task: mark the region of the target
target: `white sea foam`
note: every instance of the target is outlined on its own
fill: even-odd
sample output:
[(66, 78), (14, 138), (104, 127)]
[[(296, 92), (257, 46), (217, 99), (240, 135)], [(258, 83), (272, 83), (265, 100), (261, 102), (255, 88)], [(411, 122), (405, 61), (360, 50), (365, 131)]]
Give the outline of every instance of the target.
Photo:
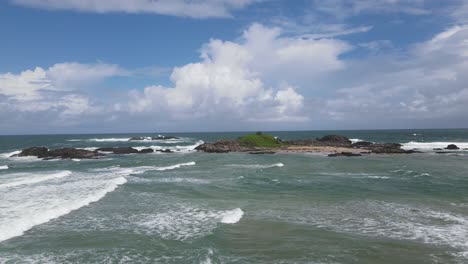
[(226, 211), (221, 219), (220, 223), (230, 224), (234, 224), (240, 221), (240, 220), (244, 214), (244, 213), (240, 208), (236, 208), (236, 209), (230, 211)]
[(368, 176), (365, 178), (376, 179), (390, 179), (390, 177), (386, 176)]
[(165, 239), (176, 240), (187, 240), (199, 238), (208, 235), (217, 227), (219, 223), (226, 224), (235, 224), (243, 217), (243, 211), (239, 208), (232, 210), (210, 210), (183, 206), (165, 210), (160, 213), (141, 215), (133, 221), (142, 229), (139, 229), (143, 232), (152, 234), (155, 233)]
[[(166, 146), (156, 145), (146, 146), (142, 146), (132, 147), (140, 151), (143, 149), (151, 148), (152, 149), (155, 151), (168, 149), (174, 152), (179, 153), (186, 153), (194, 151), (196, 147), (204, 143), (202, 140), (198, 141), (194, 144), (185, 146), (178, 146), (180, 145), (174, 146)], [(159, 154), (159, 152), (154, 152), (157, 154)]]
[[(108, 193), (114, 190), (120, 185), (126, 182), (125, 176), (131, 171), (110, 171), (98, 173), (73, 173), (73, 177), (66, 177), (72, 173), (68, 171), (57, 172), (56, 174), (42, 175), (34, 174), (30, 175), (31, 178), (22, 177), (15, 182), (10, 181), (5, 183), (16, 188), (7, 188), (0, 192), (0, 199), (2, 202), (0, 209), (0, 241), (6, 240), (16, 236), (20, 236), (26, 231), (37, 225), (45, 223), (51, 220), (67, 214), (75, 210), (88, 205), (101, 199)], [(54, 185), (45, 184), (48, 180), (54, 180)]]
[(402, 144), (402, 148), (405, 149), (409, 150), (414, 149), (422, 151), (431, 151), (435, 148), (445, 149), (448, 145), (453, 144), (457, 145), (460, 149), (461, 150), (468, 148), (468, 142), (418, 142), (413, 141), (406, 143)]
[(179, 168), (185, 166), (193, 166), (197, 164), (193, 161), (192, 162), (182, 163), (177, 164), (169, 166), (159, 167), (155, 167), (154, 170), (160, 171), (171, 170)]
[(420, 208), (407, 205), (392, 203), (373, 201), (367, 201), (365, 202), (348, 202), (344, 204), (333, 206), (328, 205), (324, 206), (320, 206), (297, 212), (293, 215), (280, 215), (281, 219), (286, 218), (287, 221), (298, 222), (306, 224), (310, 224), (340, 232), (345, 232), (355, 234), (372, 236), (385, 237), (393, 239), (417, 241), (423, 243), (442, 246), (448, 246), (459, 252), (468, 256), (468, 216), (446, 211), (435, 210), (430, 208)]
[(230, 164), (226, 166), (228, 166), (242, 168), (263, 169), (279, 167), (283, 167), (286, 166), (282, 163), (276, 163), (274, 164)]
[(73, 172), (66, 170), (62, 171), (55, 172), (35, 173), (20, 173), (10, 174), (3, 177), (8, 179), (3, 181), (0, 185), (0, 189), (5, 188), (9, 188), (24, 185), (29, 185), (38, 183), (50, 180), (63, 178), (71, 175)]
[(172, 170), (185, 166), (193, 166), (197, 164), (193, 161), (190, 162), (182, 163), (166, 166), (142, 166), (136, 167), (122, 168), (119, 166), (108, 167), (108, 168), (95, 169), (92, 171), (101, 172), (112, 172), (116, 174), (122, 174), (126, 175), (137, 174), (141, 174), (148, 171), (161, 171)]
[(5, 158), (9, 158), (14, 155), (16, 155), (22, 152), (20, 151), (22, 150), (16, 150), (18, 151), (9, 152), (0, 154), (0, 157)]
[(130, 140), (130, 138), (92, 138), (94, 139), (89, 139), (89, 141), (98, 142), (125, 142)]
[(356, 138), (352, 138), (354, 139), (349, 139), (352, 143), (363, 142), (364, 140)]
[(0, 170), (4, 170), (9, 169), (8, 165), (2, 165), (1, 167), (0, 165)]

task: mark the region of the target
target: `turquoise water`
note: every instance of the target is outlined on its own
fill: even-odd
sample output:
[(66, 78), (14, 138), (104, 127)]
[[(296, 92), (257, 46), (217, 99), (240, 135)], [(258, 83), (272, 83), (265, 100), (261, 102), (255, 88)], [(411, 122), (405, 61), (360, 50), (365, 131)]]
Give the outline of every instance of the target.
[[(176, 134), (182, 140), (127, 142), (135, 134), (31, 136), (0, 136), (0, 246), (0, 263), (468, 263), (468, 150), (468, 130), (395, 130), (391, 131), (355, 131), (271, 132), (284, 139), (310, 138), (332, 133), (345, 135), (351, 138), (382, 142), (399, 142), (410, 148), (417, 147), (425, 153), (409, 155), (388, 155), (351, 158), (332, 158), (311, 154), (252, 155), (239, 153), (208, 154), (191, 151), (198, 143), (223, 138), (235, 138), (245, 133), (196, 133)], [(7, 158), (7, 154), (31, 146), (95, 148), (105, 146), (120, 146), (172, 148), (176, 154), (110, 155), (98, 160), (43, 161), (33, 158)], [(460, 152), (443, 155), (434, 153), (431, 148), (452, 142), (462, 147)]]

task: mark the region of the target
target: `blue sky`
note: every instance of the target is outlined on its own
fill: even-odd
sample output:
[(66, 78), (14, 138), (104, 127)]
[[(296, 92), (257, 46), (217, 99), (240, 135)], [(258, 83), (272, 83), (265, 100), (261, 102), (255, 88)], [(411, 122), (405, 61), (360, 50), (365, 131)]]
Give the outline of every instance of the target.
[(233, 0), (202, 0), (198, 1), (170, 0), (8, 0), (0, 2), (0, 119), (1, 134), (131, 132), (158, 131), (214, 131), (249, 130), (427, 128), (466, 127), (468, 107), (468, 1), (396, 0), (331, 0), (327, 1)]

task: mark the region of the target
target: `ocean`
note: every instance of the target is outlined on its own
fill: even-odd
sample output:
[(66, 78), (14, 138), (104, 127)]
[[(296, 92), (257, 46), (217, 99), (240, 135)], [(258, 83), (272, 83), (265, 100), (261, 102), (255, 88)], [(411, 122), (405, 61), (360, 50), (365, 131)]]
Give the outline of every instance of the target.
[[(283, 139), (315, 138), (328, 134), (341, 134), (356, 141), (397, 142), (409, 149), (416, 148), (424, 153), (332, 158), (315, 154), (298, 154), (252, 155), (244, 153), (210, 154), (193, 151), (198, 144), (224, 138), (236, 138), (247, 133), (167, 133), (181, 138), (177, 140), (128, 142), (132, 136), (151, 136), (151, 133), (125, 134), (14, 136), (0, 136), (0, 263), (357, 263), (413, 263), (468, 263), (468, 149), (468, 129), (448, 130), (323, 131), (269, 132)], [(100, 147), (121, 146), (174, 150), (176, 153), (109, 155), (97, 160), (41, 160), (32, 157), (14, 158), (8, 157), (30, 146), (45, 146), (51, 148), (70, 147), (92, 149)], [(451, 142), (462, 148), (458, 153), (437, 154), (431, 149), (446, 147)]]

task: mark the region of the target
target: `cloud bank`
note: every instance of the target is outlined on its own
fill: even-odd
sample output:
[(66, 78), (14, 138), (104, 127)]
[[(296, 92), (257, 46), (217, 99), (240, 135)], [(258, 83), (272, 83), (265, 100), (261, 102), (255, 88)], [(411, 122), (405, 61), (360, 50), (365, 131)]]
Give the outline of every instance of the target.
[[(99, 90), (99, 84), (113, 77), (132, 79), (140, 71), (126, 69), (117, 65), (101, 63), (84, 64), (75, 62), (59, 63), (47, 68), (38, 67), (18, 73), (0, 73), (0, 117), (5, 121), (3, 126), (6, 131), (15, 127), (39, 123), (46, 127), (70, 128), (75, 127), (97, 131), (104, 126), (110, 129), (135, 127), (139, 130), (148, 130), (156, 126), (161, 130), (229, 130), (276, 128), (385, 128), (426, 126), (443, 127), (466, 124), (468, 108), (468, 26), (462, 24), (449, 27), (425, 41), (413, 44), (403, 51), (391, 50), (381, 53), (371, 52), (365, 57), (345, 57), (348, 53), (361, 48), (378, 49), (379, 43), (356, 44), (330, 37), (306, 38), (302, 35), (291, 36), (278, 27), (270, 27), (255, 23), (244, 30), (238, 39), (229, 41), (218, 39), (211, 39), (200, 48), (200, 60), (173, 68), (170, 77), (171, 84), (138, 87), (125, 91)], [(106, 97), (96, 96), (96, 91), (101, 91)], [(384, 42), (386, 46), (391, 47), (391, 43)]]

